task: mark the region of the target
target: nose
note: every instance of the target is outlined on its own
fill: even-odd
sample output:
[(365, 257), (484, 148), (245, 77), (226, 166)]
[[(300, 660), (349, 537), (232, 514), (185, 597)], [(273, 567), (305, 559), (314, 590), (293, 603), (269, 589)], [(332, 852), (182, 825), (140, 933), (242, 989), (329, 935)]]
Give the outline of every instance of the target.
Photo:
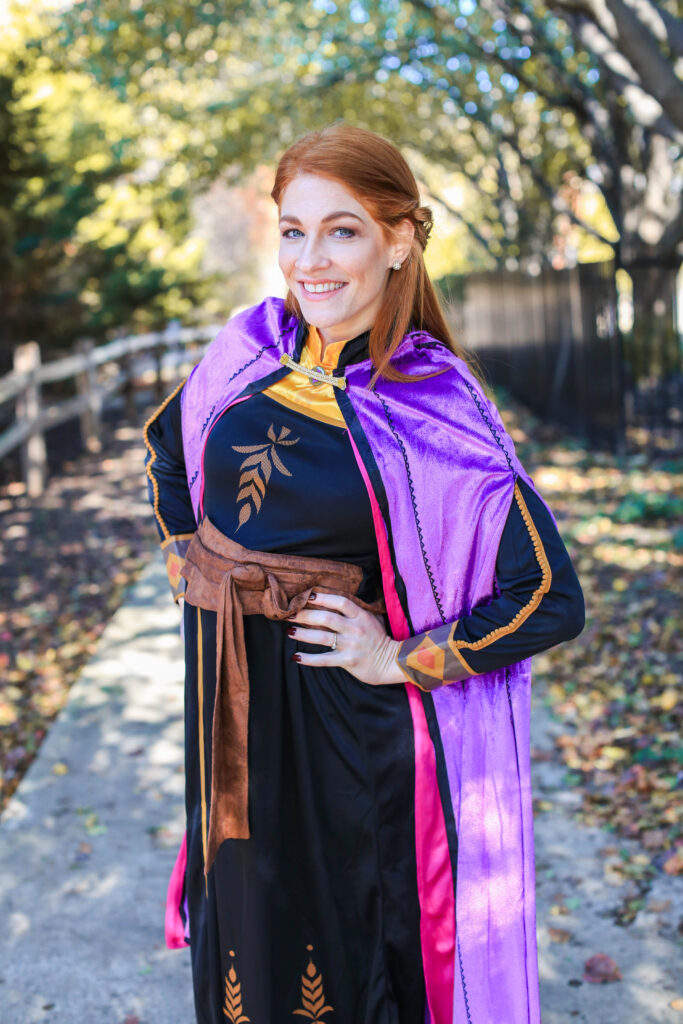
[(310, 234), (304, 241), (297, 255), (295, 262), (296, 268), (303, 273), (310, 273), (330, 265), (330, 260), (325, 254), (318, 240)]

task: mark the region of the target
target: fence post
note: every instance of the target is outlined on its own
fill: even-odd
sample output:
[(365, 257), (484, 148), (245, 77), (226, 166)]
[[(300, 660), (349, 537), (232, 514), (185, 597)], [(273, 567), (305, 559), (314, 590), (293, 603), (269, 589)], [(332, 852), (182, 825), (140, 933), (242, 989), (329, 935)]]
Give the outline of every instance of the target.
[(179, 368), (182, 364), (184, 353), (180, 335), (181, 333), (181, 324), (177, 319), (173, 319), (169, 323), (164, 333), (164, 338), (171, 358), (172, 374), (172, 381), (175, 381), (179, 375)]
[(93, 339), (84, 339), (77, 342), (76, 350), (85, 357), (86, 363), (84, 370), (76, 376), (77, 393), (84, 398), (84, 407), (80, 414), (80, 427), (82, 443), (87, 450), (94, 453), (101, 451), (101, 414), (102, 400), (97, 378), (96, 366), (92, 355), (94, 347)]
[(156, 368), (156, 375), (154, 392), (156, 401), (160, 404), (163, 400), (164, 396), (163, 364), (164, 350), (163, 341), (153, 349)]
[(42, 410), (40, 386), (38, 379), (38, 373), (41, 363), (40, 348), (36, 342), (30, 341), (17, 347), (14, 354), (14, 369), (20, 373), (27, 373), (31, 376), (23, 392), (17, 397), (16, 408), (16, 417), (18, 422), (25, 421), (35, 424), (35, 428), (21, 446), (21, 458), (22, 476), (26, 484), (27, 494), (31, 497), (36, 497), (43, 493), (47, 471), (46, 447), (40, 420)]
[(123, 386), (123, 391), (125, 406), (125, 418), (128, 423), (135, 423), (136, 411), (134, 381), (135, 368), (137, 356), (133, 351), (123, 357), (122, 364), (125, 376)]

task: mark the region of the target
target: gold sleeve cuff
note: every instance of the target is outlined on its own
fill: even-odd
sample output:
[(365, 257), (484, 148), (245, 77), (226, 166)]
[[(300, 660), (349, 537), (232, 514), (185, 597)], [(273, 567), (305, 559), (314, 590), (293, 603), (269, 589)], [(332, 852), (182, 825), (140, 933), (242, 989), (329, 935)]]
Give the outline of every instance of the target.
[(398, 648), (395, 658), (395, 662), (405, 677), (405, 681), (415, 686), (424, 692), (429, 692), (425, 688), (420, 685), (415, 676), (406, 666), (403, 660), (401, 660), (401, 647)]
[(402, 641), (396, 655), (397, 664), (412, 683), (424, 692), (430, 692), (435, 689), (477, 674), (468, 664), (464, 657), (447, 642), (457, 624), (457, 622), (432, 629)]

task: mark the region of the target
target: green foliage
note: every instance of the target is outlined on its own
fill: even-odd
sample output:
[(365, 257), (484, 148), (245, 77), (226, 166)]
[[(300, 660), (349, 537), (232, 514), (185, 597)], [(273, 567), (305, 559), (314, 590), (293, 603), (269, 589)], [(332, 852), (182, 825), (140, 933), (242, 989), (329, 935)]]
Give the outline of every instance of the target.
[(50, 53), (51, 19), (17, 8), (10, 30), (0, 40), (0, 295), (3, 307), (0, 373), (8, 370), (13, 343), (37, 339), (45, 352), (67, 349), (76, 336), (104, 337), (116, 327), (164, 325), (171, 316), (189, 317), (194, 304), (206, 294), (208, 285), (201, 272), (199, 242), (189, 236), (191, 221), (181, 174), (172, 189), (173, 164), (166, 168), (165, 179), (150, 172), (156, 155), (149, 149), (143, 126), (116, 91), (102, 86), (93, 89), (92, 77), (81, 69), (60, 67)]
[[(660, 84), (662, 95), (676, 95), (669, 66), (676, 35), (655, 38), (646, 22), (641, 27), (650, 48), (649, 71), (642, 77), (635, 47), (611, 36), (599, 5), (587, 0), (579, 16), (568, 0), (484, 0), (349, 0), (304, 2), (204, 0), (159, 5), (151, 0), (84, 0), (65, 14), (53, 41), (67, 65), (83, 70), (148, 116), (147, 133), (175, 134), (178, 155), (193, 178), (208, 181), (223, 168), (246, 168), (271, 159), (297, 135), (341, 117), (382, 132), (410, 151), (442, 206), (469, 237), (464, 263), (482, 266), (532, 259), (543, 264), (573, 223), (582, 226), (570, 245), (592, 258), (604, 258), (625, 228), (625, 212), (636, 204), (648, 205), (643, 182), (656, 175), (660, 203), (674, 222), (681, 209), (671, 171), (680, 153), (680, 134), (667, 116), (652, 116), (661, 96), (647, 94)], [(620, 61), (621, 74), (595, 43), (601, 32)], [(677, 243), (664, 231), (663, 246)]]
[[(149, 326), (175, 315), (185, 320), (216, 304), (216, 284), (202, 273), (201, 247), (192, 233), (192, 201), (219, 177), (232, 184), (258, 166), (272, 161), (297, 135), (340, 118), (377, 130), (402, 146), (432, 197), (439, 231), (427, 254), (435, 276), (501, 265), (510, 267), (608, 255), (615, 244), (632, 257), (675, 259), (681, 204), (674, 171), (680, 156), (680, 132), (673, 123), (675, 107), (657, 114), (659, 99), (677, 93), (668, 76), (676, 33), (655, 39), (646, 77), (640, 74), (637, 57), (609, 35), (596, 0), (586, 0), (579, 15), (570, 0), (337, 0), (184, 0), (84, 0), (59, 12), (37, 14), (17, 6), (10, 31), (0, 41), (0, 90), (8, 105), (1, 118), (0, 201), (4, 243), (0, 250), (6, 338), (13, 341), (50, 332), (63, 346), (78, 332), (102, 337), (119, 325)], [(602, 32), (627, 72), (620, 75), (590, 41)], [(655, 96), (657, 75), (668, 89)]]
[(614, 515), (615, 520), (621, 523), (634, 523), (642, 521), (653, 521), (661, 519), (671, 523), (683, 516), (683, 498), (671, 493), (653, 492), (635, 492), (627, 495), (619, 504), (615, 510)]

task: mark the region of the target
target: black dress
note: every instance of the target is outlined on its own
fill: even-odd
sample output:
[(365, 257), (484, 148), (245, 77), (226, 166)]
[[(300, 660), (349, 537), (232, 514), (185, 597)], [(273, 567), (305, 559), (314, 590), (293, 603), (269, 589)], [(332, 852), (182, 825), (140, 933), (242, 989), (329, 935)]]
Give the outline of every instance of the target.
[[(311, 668), (291, 660), (296, 649), (323, 650), (309, 645), (302, 647), (287, 636), (287, 625), (257, 615), (245, 617), (245, 640), (250, 679), (249, 750), (250, 840), (227, 840), (220, 847), (205, 889), (202, 832), (210, 799), (210, 734), (215, 682), (215, 614), (185, 604), (188, 856), (186, 882), (198, 1022), (205, 1024), (243, 1019), (271, 1024), (291, 1022), (297, 1010), (304, 1019), (359, 1024), (418, 1024), (424, 1018), (424, 984), (422, 975), (413, 824), (414, 751), (411, 718), (404, 684), (370, 687), (341, 668)], [(359, 564), (365, 571), (359, 597), (372, 601), (379, 588), (379, 564), (368, 496), (344, 430), (284, 407), (266, 395), (257, 395), (225, 412), (210, 434), (205, 455), (204, 512), (221, 531), (249, 549), (331, 558)], [(200, 632), (205, 783), (202, 796), (199, 757), (199, 638)], [(249, 491), (254, 465), (260, 470), (259, 508)]]
[[(286, 625), (258, 615), (245, 617), (245, 640), (250, 683), (248, 747), (250, 839), (223, 841), (207, 879), (203, 872), (211, 777), (211, 727), (215, 690), (216, 614), (187, 604), (184, 608), (187, 850), (183, 911), (189, 927), (197, 1024), (283, 1024), (298, 1018), (323, 1024), (424, 1024), (425, 1006), (414, 841), (414, 747), (412, 723), (405, 684), (369, 686), (341, 668), (311, 667), (292, 661), (295, 650), (321, 650), (289, 639)], [(249, 549), (336, 559), (356, 563), (364, 570), (359, 596), (371, 602), (380, 592), (379, 562), (368, 496), (344, 427), (258, 393), (226, 410), (210, 431), (205, 453), (204, 512), (223, 533)], [(468, 655), (475, 672), (490, 671), (563, 640), (564, 619), (581, 594), (567, 552), (545, 507), (527, 486), (519, 482), (552, 570), (552, 585), (537, 611), (486, 649)], [(145, 431), (150, 491), (162, 540), (191, 534), (196, 528), (183, 465), (179, 391), (150, 420)], [(509, 621), (539, 583), (538, 559), (526, 523), (513, 501), (495, 563), (500, 592), (492, 602), (460, 620), (458, 630), (471, 639)], [(347, 343), (341, 356), (362, 358), (367, 338)]]

